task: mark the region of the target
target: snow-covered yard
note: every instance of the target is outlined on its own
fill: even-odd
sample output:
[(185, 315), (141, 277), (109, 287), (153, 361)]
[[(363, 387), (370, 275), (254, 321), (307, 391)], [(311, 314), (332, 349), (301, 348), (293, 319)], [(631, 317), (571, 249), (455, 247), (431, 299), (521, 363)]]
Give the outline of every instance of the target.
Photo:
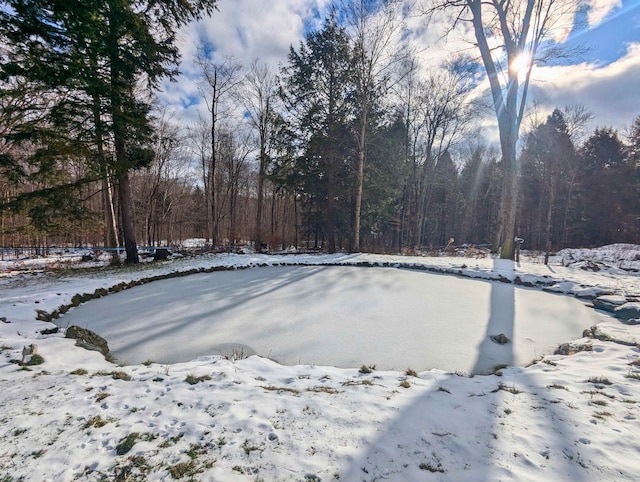
[[(395, 480), (636, 480), (640, 469), (640, 423), (637, 418), (640, 401), (640, 327), (587, 309), (555, 316), (555, 323), (575, 323), (571, 317), (595, 316), (603, 320), (598, 329), (617, 341), (583, 338), (573, 341), (572, 355), (548, 355), (525, 367), (501, 368), (493, 375), (471, 377), (438, 369), (418, 372), (384, 370), (385, 346), (371, 344), (367, 362), (380, 367), (335, 368), (326, 364), (284, 366), (265, 358), (228, 359), (210, 355), (182, 363), (151, 362), (123, 367), (106, 362), (99, 353), (78, 348), (61, 334), (43, 335), (54, 324), (36, 321), (36, 309), (49, 313), (70, 302), (74, 295), (163, 274), (209, 270), (217, 266), (301, 264), (309, 266), (356, 264), (412, 267), (413, 271), (387, 269), (375, 276), (390, 275), (388, 292), (412, 290), (391, 277), (400, 272), (413, 276), (436, 277), (420, 269), (456, 274), (459, 281), (485, 287), (475, 296), (486, 325), (494, 285), (519, 293), (520, 284), (536, 286), (537, 305), (579, 301), (540, 292), (543, 287), (548, 291), (588, 297), (613, 293), (628, 301), (640, 296), (639, 271), (640, 247), (625, 247), (625, 260), (610, 253), (622, 250), (620, 246), (604, 250), (561, 252), (549, 268), (531, 257), (516, 265), (491, 259), (435, 258), (365, 255), (304, 256), (227, 255), (179, 259), (132, 268), (53, 271), (8, 271), (13, 265), (0, 265), (0, 317), (7, 318), (0, 326), (0, 441), (0, 480), (245, 480)], [(84, 313), (125, 304), (144, 306), (161, 283), (177, 287), (185, 281), (240, 274), (236, 271), (156, 281), (96, 300), (71, 310), (57, 321), (63, 327)], [(23, 347), (36, 342), (43, 364), (20, 366)], [(350, 300), (357, 307), (363, 293), (348, 293), (343, 288), (334, 294), (334, 314)], [(503, 348), (489, 339), (488, 325), (483, 327), (481, 343), (468, 347), (474, 357), (482, 346)], [(211, 299), (194, 300), (176, 288), (187, 313)], [(453, 308), (468, 295), (462, 288), (446, 288)], [(517, 325), (507, 349), (518, 354), (521, 328)], [(164, 336), (177, 351), (186, 343), (168, 329)], [(398, 331), (413, 308), (387, 321)], [(146, 310), (138, 308), (127, 321), (133, 329)], [(318, 312), (311, 292), (297, 301)], [(512, 314), (520, 321), (518, 297), (512, 295)], [(555, 329), (553, 323), (531, 333), (536, 336)], [(152, 300), (159, 306), (170, 299), (161, 293)], [(384, 285), (372, 293), (378, 302), (385, 291)], [(242, 271), (258, 278), (269, 271)], [(274, 278), (269, 274), (252, 293)], [(502, 280), (500, 284), (469, 279)], [(438, 309), (432, 317), (447, 316)], [(359, 278), (368, 270), (354, 270)], [(353, 342), (354, 352), (363, 348)]]

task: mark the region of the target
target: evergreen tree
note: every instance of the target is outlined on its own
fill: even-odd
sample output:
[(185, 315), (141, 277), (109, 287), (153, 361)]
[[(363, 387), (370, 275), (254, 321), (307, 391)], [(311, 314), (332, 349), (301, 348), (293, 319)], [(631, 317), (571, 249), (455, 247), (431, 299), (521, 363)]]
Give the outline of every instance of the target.
[[(362, 244), (374, 250), (387, 250), (395, 248), (396, 252), (400, 251), (402, 206), (404, 181), (408, 174), (405, 160), (405, 147), (404, 143), (406, 136), (405, 123), (399, 115), (390, 125), (373, 125), (368, 128), (368, 143), (367, 168), (364, 175), (364, 191), (362, 203)], [(371, 121), (380, 115), (370, 116)]]
[(472, 151), (460, 174), (459, 186), (462, 206), (461, 224), (459, 238), (460, 243), (479, 244), (490, 244), (496, 226), (501, 192), (501, 175), (497, 160), (482, 146), (477, 146)]
[(629, 138), (629, 142), (627, 150), (627, 157), (631, 163), (635, 163), (636, 167), (640, 167), (640, 115), (634, 119), (633, 125), (630, 130)]
[(595, 129), (595, 131), (580, 151), (581, 165), (580, 181), (583, 228), (582, 237), (583, 242), (591, 246), (607, 244), (614, 242), (634, 241), (631, 236), (632, 230), (625, 215), (628, 207), (633, 205), (632, 200), (635, 194), (635, 186), (630, 181), (635, 175), (633, 163), (627, 158), (624, 145), (618, 136), (617, 132), (610, 128)]
[[(129, 181), (129, 170), (149, 164), (153, 154), (147, 145), (150, 141), (149, 106), (135, 88), (142, 79), (149, 88), (156, 87), (161, 78), (176, 76), (179, 53), (175, 42), (176, 30), (191, 19), (212, 13), (216, 0), (89, 0), (82, 2), (69, 2), (58, 0), (6, 0), (0, 9), (0, 34), (8, 41), (8, 53), (1, 66), (2, 79), (19, 78), (40, 86), (49, 93), (52, 104), (45, 126), (58, 140), (79, 141), (104, 172), (110, 170), (117, 180), (120, 205), (121, 222), (128, 263), (138, 262), (132, 214), (132, 202)], [(47, 152), (52, 145), (51, 137), (45, 137), (46, 131), (39, 133), (38, 141)], [(112, 146), (113, 155), (109, 156), (106, 151), (108, 145)], [(85, 134), (75, 137), (73, 127)]]
[(431, 214), (428, 226), (428, 234), (429, 244), (440, 246), (445, 246), (450, 238), (456, 239), (458, 235), (456, 230), (457, 226), (459, 201), (458, 178), (458, 171), (448, 151), (445, 151), (439, 158), (434, 170), (432, 193), (428, 210)]
[(564, 231), (560, 226), (559, 218), (568, 213), (568, 205), (571, 201), (571, 173), (576, 161), (574, 147), (570, 137), (564, 116), (559, 109), (555, 109), (545, 122), (534, 129), (525, 139), (525, 146), (520, 158), (522, 168), (521, 177), (520, 235), (527, 239), (531, 249), (545, 249), (547, 261), (552, 245), (558, 247)]
[(627, 212), (627, 222), (630, 232), (630, 242), (636, 243), (640, 243), (640, 116), (637, 116), (631, 128), (627, 150), (627, 159), (630, 171), (633, 173), (629, 180), (631, 186), (629, 190), (630, 196)]
[(350, 107), (352, 57), (347, 36), (344, 29), (339, 27), (335, 13), (327, 18), (321, 31), (309, 33), (297, 51), (292, 47), (289, 54), (289, 62), (283, 73), (284, 81), (281, 90), (285, 104), (291, 116), (293, 139), (299, 150), (295, 160), (295, 168), (304, 184), (298, 188), (305, 193), (308, 209), (309, 222), (322, 226), (322, 231), (328, 241), (328, 252), (335, 252), (337, 230), (348, 222), (348, 214), (338, 208), (347, 201), (345, 188), (353, 181), (348, 169), (349, 157), (353, 150), (353, 143), (348, 131)]

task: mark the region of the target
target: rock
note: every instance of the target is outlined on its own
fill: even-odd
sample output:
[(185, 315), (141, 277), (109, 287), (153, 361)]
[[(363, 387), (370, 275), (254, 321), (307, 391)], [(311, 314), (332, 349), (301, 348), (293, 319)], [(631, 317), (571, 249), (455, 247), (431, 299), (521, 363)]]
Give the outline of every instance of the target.
[(40, 321), (49, 322), (53, 321), (52, 320), (52, 316), (50, 314), (43, 310), (36, 310), (37, 316), (36, 314), (36, 319)]
[(509, 340), (507, 336), (502, 333), (498, 335), (494, 335), (490, 336), (491, 340), (498, 344), (503, 345), (509, 342)]
[(621, 320), (628, 321), (628, 320), (640, 318), (640, 302), (629, 302), (624, 304), (617, 307), (613, 312), (615, 317)]
[(69, 326), (66, 331), (65, 338), (76, 339), (76, 345), (86, 349), (99, 352), (104, 356), (107, 361), (113, 361), (113, 357), (111, 354), (106, 340), (90, 330), (75, 326)]
[(572, 355), (579, 352), (584, 351), (592, 351), (593, 349), (590, 344), (580, 344), (566, 343), (559, 346), (554, 353), (554, 355)]
[(528, 287), (535, 287), (535, 284), (532, 282), (528, 281), (524, 281), (518, 276), (517, 275), (514, 279), (513, 283), (516, 285), (518, 285)]
[(584, 261), (579, 261), (570, 265), (573, 268), (577, 268), (581, 269), (585, 271), (598, 272), (605, 266), (603, 263), (597, 261), (587, 260), (582, 260)]
[(594, 308), (609, 312), (614, 313), (615, 309), (620, 306), (628, 302), (624, 296), (616, 295), (606, 295), (604, 296), (600, 296), (596, 298), (592, 301)]
[(24, 365), (26, 358), (26, 357), (30, 356), (37, 355), (38, 349), (38, 345), (36, 344), (29, 344), (31, 345), (24, 346), (22, 352), (22, 359), (20, 363), (22, 365)]
[(162, 260), (166, 260), (173, 253), (166, 248), (156, 248), (153, 257), (154, 261)]
[(607, 295), (603, 295), (598, 297), (598, 299), (600, 299), (606, 302), (618, 305), (621, 305), (629, 301), (635, 301), (631, 299), (628, 299), (625, 295), (616, 294), (611, 294)]

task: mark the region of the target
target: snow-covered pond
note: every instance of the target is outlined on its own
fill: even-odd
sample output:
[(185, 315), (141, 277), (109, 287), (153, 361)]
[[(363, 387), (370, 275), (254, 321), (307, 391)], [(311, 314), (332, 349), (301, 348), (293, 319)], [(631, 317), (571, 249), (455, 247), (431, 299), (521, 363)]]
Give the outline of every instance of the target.
[[(355, 367), (375, 364), (378, 369), (412, 369), (421, 371), (433, 368), (468, 373), (487, 373), (497, 364), (524, 365), (544, 354), (552, 353), (559, 344), (580, 337), (584, 329), (610, 318), (587, 307), (581, 300), (504, 283), (475, 280), (406, 269), (321, 266), (259, 268), (199, 274), (150, 283), (81, 305), (57, 321), (59, 326), (77, 325), (94, 331), (106, 338), (117, 361), (123, 364), (137, 364), (149, 360), (161, 363), (188, 361), (200, 356), (239, 353), (245, 355), (256, 353), (287, 365), (304, 364)], [(512, 341), (504, 345), (497, 344), (489, 337), (503, 333)]]

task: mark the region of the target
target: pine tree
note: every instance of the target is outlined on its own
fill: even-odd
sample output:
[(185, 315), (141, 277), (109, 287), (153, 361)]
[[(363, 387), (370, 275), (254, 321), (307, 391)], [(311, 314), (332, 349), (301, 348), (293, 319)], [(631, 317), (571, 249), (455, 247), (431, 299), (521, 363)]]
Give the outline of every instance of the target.
[(314, 204), (315, 218), (321, 217), (322, 230), (328, 239), (328, 252), (335, 252), (337, 227), (347, 222), (348, 214), (339, 211), (339, 204), (348, 193), (347, 188), (352, 179), (346, 168), (353, 143), (348, 131), (348, 124), (351, 107), (350, 103), (352, 58), (347, 35), (344, 29), (338, 26), (336, 17), (334, 13), (326, 19), (322, 30), (308, 34), (298, 51), (290, 48), (289, 63), (284, 72), (283, 99), (291, 115), (295, 140), (300, 149), (296, 162), (296, 169), (303, 174), (301, 180), (305, 183), (304, 190)]
[(555, 109), (545, 122), (534, 129), (526, 138), (525, 145), (520, 160), (522, 167), (522, 181), (521, 230), (528, 229), (527, 233), (522, 232), (529, 240), (529, 246), (533, 249), (545, 249), (545, 261), (548, 260), (554, 237), (557, 245), (565, 230), (559, 228), (557, 217), (563, 212), (567, 215), (568, 207), (561, 211), (561, 206), (571, 202), (570, 186), (572, 169), (576, 162), (574, 147), (570, 137), (564, 116), (559, 109)]
[(580, 152), (581, 164), (581, 204), (583, 208), (582, 217), (584, 221), (584, 242), (593, 246), (628, 240), (627, 235), (629, 228), (625, 219), (625, 212), (633, 195), (634, 185), (629, 181), (634, 178), (634, 167), (626, 155), (625, 148), (616, 131), (609, 128), (595, 129), (595, 131), (582, 148)]
[[(190, 20), (213, 12), (217, 0), (89, 0), (81, 2), (69, 2), (58, 0), (7, 0), (0, 10), (0, 35), (8, 41), (8, 53), (1, 67), (2, 79), (24, 79), (46, 90), (52, 103), (45, 126), (61, 139), (79, 141), (104, 172), (112, 171), (117, 181), (120, 204), (121, 222), (128, 263), (139, 262), (133, 224), (129, 172), (150, 162), (153, 152), (147, 147), (150, 140), (149, 105), (136, 88), (140, 81), (146, 81), (148, 88), (156, 87), (162, 78), (176, 76), (179, 53), (175, 43), (176, 29)], [(51, 138), (40, 136), (39, 141), (45, 150), (52, 146)], [(112, 145), (113, 156), (106, 154), (107, 145)], [(83, 135), (72, 134), (74, 128)]]

